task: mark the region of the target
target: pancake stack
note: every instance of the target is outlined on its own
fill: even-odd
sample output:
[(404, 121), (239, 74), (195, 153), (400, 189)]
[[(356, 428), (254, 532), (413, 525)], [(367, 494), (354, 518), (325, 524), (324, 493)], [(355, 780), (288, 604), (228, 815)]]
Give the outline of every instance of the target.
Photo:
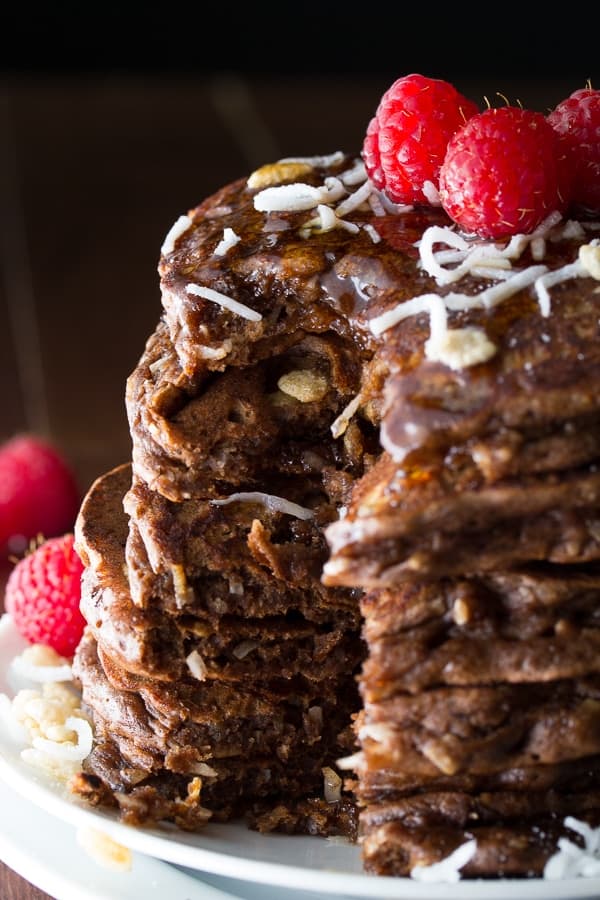
[[(97, 480), (84, 501), (76, 528), (78, 550), (85, 564), (82, 606), (89, 627), (75, 659), (75, 671), (94, 725), (95, 745), (76, 789), (94, 802), (117, 803), (129, 823), (170, 819), (185, 829), (247, 813), (258, 828), (354, 833), (356, 804), (342, 792), (334, 761), (354, 748), (351, 720), (359, 705), (356, 675), (363, 658), (358, 589), (324, 587), (320, 579), (327, 556), (324, 527), (336, 519), (377, 438), (369, 422), (346, 429), (345, 439), (335, 442), (330, 427), (359, 389), (362, 357), (347, 337), (327, 327), (333, 315), (306, 302), (300, 285), (290, 296), (286, 277), (272, 285), (274, 261), (285, 264), (271, 232), (256, 228), (265, 216), (253, 209), (252, 194), (243, 180), (195, 211), (176, 249), (163, 251), (161, 267), (165, 312), (126, 388), (134, 460)], [(205, 300), (187, 294), (187, 306), (178, 306), (175, 289), (183, 271), (187, 282), (206, 284), (254, 305), (264, 318), (257, 324)], [(214, 252), (226, 227), (236, 225), (241, 251), (229, 250), (226, 263)], [(308, 243), (290, 227), (290, 235), (303, 251), (300, 263), (315, 268)]]
[[(187, 829), (249, 811), (258, 828), (352, 832), (353, 806), (335, 771), (348, 770), (345, 786), (357, 802), (365, 867), (374, 873), (399, 875), (443, 859), (472, 838), (477, 843), (463, 875), (540, 874), (560, 835), (570, 835), (565, 816), (600, 822), (600, 468), (600, 290), (577, 253), (592, 240), (591, 226), (551, 218), (538, 233), (497, 247), (496, 261), (483, 263), (475, 239), (448, 263), (437, 251), (457, 242), (441, 209), (395, 207), (368, 182), (360, 160), (336, 155), (276, 162), (225, 188), (175, 223), (163, 245), (160, 266), (163, 315), (126, 387), (133, 461), (98, 480), (84, 501), (76, 532), (85, 565), (83, 608), (89, 627), (74, 664), (95, 729), (95, 745), (78, 788), (94, 802), (118, 803), (129, 822), (169, 819)], [(474, 248), (480, 263), (468, 265)]]
[[(362, 601), (368, 656), (360, 681), (364, 706), (356, 724), (362, 750), (352, 761), (357, 770), (365, 866), (380, 874), (409, 874), (414, 867), (438, 862), (474, 838), (475, 853), (461, 872), (465, 876), (541, 875), (562, 834), (578, 844), (581, 837), (564, 826), (568, 816), (600, 824), (600, 473), (599, 460), (600, 290), (588, 272), (556, 284), (548, 310), (531, 289), (523, 289), (483, 313), (486, 333), (497, 349), (487, 364), (454, 369), (422, 356), (416, 365), (405, 366), (407, 334), (402, 321), (388, 330), (384, 355), (390, 362), (381, 436), (386, 449), (355, 491), (347, 516), (327, 529), (333, 554), (325, 569), (327, 584), (362, 585), (367, 592)], [(594, 234), (572, 224), (550, 230), (536, 259), (524, 252), (519, 268), (527, 273), (541, 260), (552, 273), (577, 263), (579, 245)]]

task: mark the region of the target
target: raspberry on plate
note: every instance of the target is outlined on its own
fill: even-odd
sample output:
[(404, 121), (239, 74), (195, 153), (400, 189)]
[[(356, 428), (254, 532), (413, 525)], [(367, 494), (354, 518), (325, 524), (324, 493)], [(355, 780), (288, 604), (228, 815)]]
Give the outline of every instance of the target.
[(72, 529), (78, 509), (80, 497), (75, 478), (66, 461), (54, 446), (34, 435), (24, 434), (13, 438), (0, 447), (0, 554), (12, 553), (19, 556), (26, 548), (30, 539), (40, 534), (47, 537), (63, 534)]
[(428, 182), (437, 190), (440, 169), (449, 139), (467, 120), (478, 112), (478, 107), (455, 89), (450, 83), (416, 74), (412, 74), (396, 80), (382, 96), (375, 115), (368, 127), (363, 147), (363, 157), (368, 174), (377, 188), (384, 191), (391, 200), (398, 203), (429, 203), (432, 195), (426, 186)]
[(17, 563), (7, 582), (5, 596), (5, 607), (22, 636), (31, 643), (42, 644), (51, 647), (60, 655), (66, 657), (72, 656), (81, 638), (86, 623), (80, 611), (82, 564), (74, 548), (74, 538), (71, 533), (47, 541)]
[(541, 113), (510, 106), (488, 109), (469, 120), (450, 140), (440, 174), (440, 198), (445, 211), (467, 232), (473, 232), (485, 238), (502, 238), (521, 233), (531, 233), (552, 211), (564, 212), (570, 196), (569, 175), (565, 162), (565, 155), (557, 135)]
[(600, 211), (600, 91), (586, 88), (576, 91), (563, 101), (548, 115), (547, 120), (559, 135), (567, 150), (569, 162), (573, 173), (572, 196), (572, 203), (587, 210), (594, 212)]

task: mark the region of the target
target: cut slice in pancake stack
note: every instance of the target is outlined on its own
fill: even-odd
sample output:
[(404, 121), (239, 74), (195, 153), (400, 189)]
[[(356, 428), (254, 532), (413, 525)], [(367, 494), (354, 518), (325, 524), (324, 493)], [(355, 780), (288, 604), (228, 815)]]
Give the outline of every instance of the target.
[[(256, 229), (262, 219), (244, 182), (232, 186), (197, 211), (178, 252), (163, 248), (163, 298), (166, 311), (126, 387), (134, 461), (99, 478), (86, 496), (77, 525), (77, 546), (85, 565), (82, 607), (89, 626), (74, 665), (94, 727), (95, 745), (77, 789), (93, 801), (118, 804), (127, 820), (134, 823), (169, 819), (186, 829), (248, 813), (259, 828), (354, 833), (356, 804), (347, 793), (343, 797), (335, 760), (356, 748), (351, 722), (358, 709), (357, 673), (364, 657), (358, 590), (323, 586), (320, 576), (328, 553), (323, 531), (349, 500), (352, 485), (378, 451), (376, 429), (368, 420), (347, 423), (342, 413), (359, 391), (365, 354), (354, 343), (344, 317), (327, 305), (314, 309), (315, 279), (325, 257), (291, 227), (280, 249), (272, 232)], [(183, 270), (190, 281), (203, 282), (244, 302), (243, 316), (182, 290), (189, 309), (177, 304), (174, 290)], [(229, 220), (244, 238), (244, 249), (224, 260), (213, 253)], [(246, 318), (251, 303), (262, 312), (258, 322)], [(295, 287), (287, 283), (295, 265), (299, 274)], [(342, 233), (333, 236), (333, 247), (348, 241)], [(330, 427), (342, 415), (338, 439)], [(290, 267), (276, 278), (277, 265)]]
[[(175, 505), (132, 478), (130, 466), (124, 466), (100, 478), (86, 497), (78, 522), (78, 548), (87, 565), (83, 588), (83, 611), (90, 626), (75, 661), (86, 704), (92, 710), (96, 741), (88, 767), (113, 793), (130, 822), (169, 817), (185, 828), (198, 827), (212, 811), (213, 818), (228, 818), (257, 804), (257, 810), (287, 803), (286, 823), (295, 828), (295, 802), (323, 796), (323, 769), (339, 755), (356, 701), (347, 673), (356, 669), (363, 651), (357, 631), (357, 604), (347, 591), (325, 590), (318, 581), (323, 549), (314, 524), (251, 502), (219, 504), (190, 500)], [(345, 823), (350, 807), (338, 803), (327, 808), (331, 827)], [(88, 780), (87, 790), (97, 789), (99, 784)], [(324, 817), (317, 803), (312, 816)], [(294, 546), (294, 561), (290, 566), (289, 547)]]
[(133, 462), (99, 479), (84, 502), (76, 532), (85, 565), (83, 605), (89, 628), (74, 663), (95, 728), (95, 745), (79, 788), (94, 801), (117, 803), (132, 823), (167, 818), (185, 828), (251, 811), (259, 827), (322, 831), (351, 827), (351, 804), (338, 800), (336, 759), (350, 755), (346, 787), (356, 792), (365, 865), (378, 874), (407, 875), (415, 865), (435, 863), (473, 839), (464, 875), (539, 874), (568, 829), (566, 817), (600, 822), (600, 512), (600, 294), (597, 281), (577, 259), (580, 245), (593, 241), (593, 225), (566, 223), (554, 215), (532, 236), (484, 248), (474, 239), (457, 255), (447, 217), (438, 209), (397, 209), (374, 189), (357, 160), (334, 156), (277, 163), (225, 188), (177, 222), (164, 243), (160, 266), (164, 315), (126, 387)]

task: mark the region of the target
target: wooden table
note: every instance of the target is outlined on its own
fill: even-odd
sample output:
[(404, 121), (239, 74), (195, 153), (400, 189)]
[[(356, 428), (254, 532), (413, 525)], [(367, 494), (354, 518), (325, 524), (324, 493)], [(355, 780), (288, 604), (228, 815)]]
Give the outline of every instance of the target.
[[(48, 436), (63, 450), (76, 472), (83, 491), (97, 475), (130, 458), (130, 443), (124, 408), (124, 385), (161, 313), (156, 268), (162, 238), (177, 217), (224, 183), (282, 156), (360, 149), (365, 128), (388, 81), (380, 77), (244, 79), (238, 76), (217, 75), (182, 79), (89, 77), (82, 79), (5, 78), (0, 84), (0, 314), (0, 383), (2, 390), (1, 441), (24, 429)], [(541, 86), (515, 87), (511, 96), (542, 110), (580, 85), (547, 82)], [(1, 900), (38, 900), (47, 896), (0, 865)], [(482, 84), (456, 83), (477, 102), (496, 88)]]

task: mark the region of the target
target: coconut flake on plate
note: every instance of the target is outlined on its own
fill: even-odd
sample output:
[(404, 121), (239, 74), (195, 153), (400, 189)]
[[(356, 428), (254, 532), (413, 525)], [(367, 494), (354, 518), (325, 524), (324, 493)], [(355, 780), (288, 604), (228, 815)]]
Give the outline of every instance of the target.
[(460, 871), (474, 856), (478, 845), (474, 838), (458, 846), (448, 857), (438, 862), (426, 866), (416, 865), (411, 869), (410, 876), (413, 880), (430, 883), (457, 883), (461, 877)]
[(592, 828), (587, 823), (568, 816), (564, 821), (564, 826), (582, 837), (584, 842), (583, 847), (564, 837), (560, 838), (557, 843), (557, 851), (547, 861), (544, 868), (543, 877), (547, 880), (558, 880), (579, 877), (600, 877), (600, 828)]
[(70, 662), (62, 657), (51, 648), (40, 644), (29, 646), (11, 661), (10, 667), (16, 676), (35, 682), (67, 682), (72, 680), (72, 671)]
[[(32, 743), (33, 749), (43, 753), (56, 760), (81, 763), (91, 753), (93, 742), (93, 733), (90, 723), (85, 719), (75, 716), (70, 716), (65, 719), (63, 732), (54, 739), (50, 737), (34, 737)], [(23, 759), (28, 751), (23, 751)], [(71, 731), (74, 735), (75, 739), (70, 735)]]
[(125, 872), (130, 871), (132, 867), (132, 853), (130, 849), (119, 843), (103, 832), (88, 826), (80, 826), (76, 831), (76, 839), (78, 844), (90, 858), (103, 867), (112, 871)]

